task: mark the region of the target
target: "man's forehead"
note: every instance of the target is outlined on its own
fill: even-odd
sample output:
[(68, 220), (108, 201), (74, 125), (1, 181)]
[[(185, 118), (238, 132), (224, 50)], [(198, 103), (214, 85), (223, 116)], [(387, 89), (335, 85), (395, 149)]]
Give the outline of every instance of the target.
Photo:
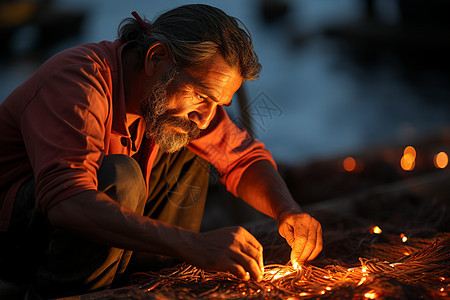
[(236, 67), (230, 67), (219, 55), (218, 57), (214, 57), (200, 66), (188, 69), (187, 70), (190, 75), (193, 84), (202, 92), (209, 96), (213, 96), (217, 98), (230, 98), (235, 93), (242, 83), (242, 77)]

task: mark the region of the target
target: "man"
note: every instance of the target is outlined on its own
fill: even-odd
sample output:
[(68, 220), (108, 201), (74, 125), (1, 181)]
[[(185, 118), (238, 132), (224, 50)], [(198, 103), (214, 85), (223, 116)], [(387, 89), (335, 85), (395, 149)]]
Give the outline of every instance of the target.
[(206, 5), (186, 5), (164, 13), (152, 24), (143, 20), (136, 14), (122, 23), (117, 41), (82, 45), (59, 53), (42, 65), (37, 72), (11, 94), (0, 107), (0, 203), (1, 277), (10, 280), (28, 280), (39, 292), (51, 297), (86, 292), (109, 286), (126, 268), (132, 252), (160, 254), (176, 258), (208, 270), (227, 271), (243, 279), (261, 280), (263, 264), (262, 245), (242, 227), (225, 228), (198, 234), (208, 183), (208, 161), (218, 170), (222, 181), (232, 193), (278, 221), (280, 233), (292, 247), (291, 260), (295, 266), (317, 256), (322, 247), (321, 228), (318, 222), (303, 211), (293, 199), (277, 171), (272, 157), (263, 145), (231, 122), (222, 106), (230, 105), (232, 96), (244, 81), (257, 78), (261, 68), (247, 32), (240, 28), (237, 21), (220, 10)]

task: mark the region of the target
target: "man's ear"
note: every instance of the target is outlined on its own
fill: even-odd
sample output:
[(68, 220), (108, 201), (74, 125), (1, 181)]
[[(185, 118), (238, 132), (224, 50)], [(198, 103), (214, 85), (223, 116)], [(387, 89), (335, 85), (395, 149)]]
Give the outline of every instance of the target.
[(146, 55), (145, 62), (145, 71), (148, 76), (151, 76), (158, 72), (160, 69), (166, 66), (166, 64), (171, 63), (171, 60), (166, 46), (160, 43), (156, 43), (149, 48)]

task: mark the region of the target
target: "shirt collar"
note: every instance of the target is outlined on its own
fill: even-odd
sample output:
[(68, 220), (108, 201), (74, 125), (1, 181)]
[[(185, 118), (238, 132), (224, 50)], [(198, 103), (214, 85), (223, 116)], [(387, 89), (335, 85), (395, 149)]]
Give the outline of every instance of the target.
[(129, 124), (127, 124), (124, 83), (123, 81), (124, 77), (123, 75), (122, 54), (124, 49), (128, 43), (122, 43), (119, 38), (113, 43), (116, 50), (116, 59), (117, 67), (114, 73), (113, 71), (112, 73), (113, 86), (112, 90), (113, 98), (113, 116), (112, 131), (117, 134), (122, 136), (131, 137), (128, 128)]

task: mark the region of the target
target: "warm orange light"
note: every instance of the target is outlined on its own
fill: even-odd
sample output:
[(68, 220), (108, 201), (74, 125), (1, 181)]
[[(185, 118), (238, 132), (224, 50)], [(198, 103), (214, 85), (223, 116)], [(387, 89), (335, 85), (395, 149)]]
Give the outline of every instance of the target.
[(376, 226), (375, 226), (371, 229), (371, 233), (380, 234), (382, 231), (380, 227)]
[(414, 169), (415, 166), (416, 152), (415, 148), (411, 146), (407, 146), (405, 149), (404, 148), (403, 155), (400, 161), (401, 168), (406, 171), (410, 171)]
[(302, 292), (298, 295), (302, 297), (307, 296), (310, 294), (306, 292)]
[(358, 284), (356, 285), (358, 286), (362, 285), (367, 279), (366, 278), (368, 277), (362, 277)]
[(376, 294), (372, 291), (366, 293), (365, 294), (364, 296), (369, 299), (374, 299), (376, 298)]
[(408, 171), (410, 171), (414, 169), (415, 165), (415, 159), (412, 155), (408, 154), (403, 156), (400, 161), (400, 164), (403, 170)]
[(400, 236), (402, 241), (402, 242), (406, 242), (408, 238), (402, 233)]
[(344, 159), (343, 164), (344, 169), (349, 172), (354, 171), (356, 167), (356, 162), (354, 158), (352, 157), (348, 157)]
[(416, 152), (415, 148), (411, 146), (407, 146), (404, 150), (404, 156), (410, 156), (414, 161), (416, 157)]
[(445, 168), (448, 164), (448, 155), (444, 152), (439, 152), (439, 153), (435, 155), (433, 160), (436, 168)]

